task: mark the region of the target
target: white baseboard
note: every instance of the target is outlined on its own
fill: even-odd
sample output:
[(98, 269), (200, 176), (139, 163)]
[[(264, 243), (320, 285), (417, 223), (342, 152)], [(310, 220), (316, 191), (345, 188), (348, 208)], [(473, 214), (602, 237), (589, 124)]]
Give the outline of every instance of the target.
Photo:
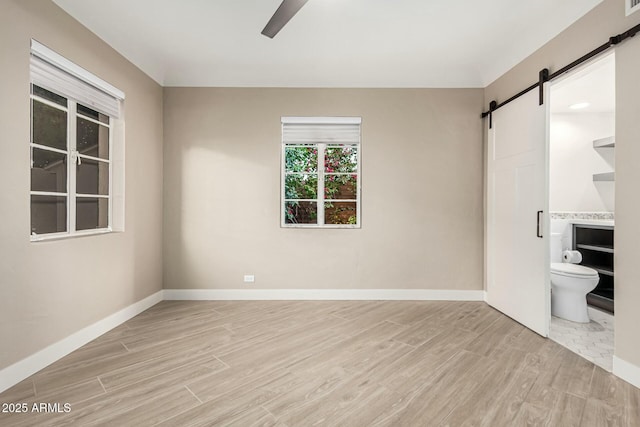
[(84, 328), (61, 340), (5, 368), (0, 371), (0, 392), (6, 390), (82, 346), (163, 300), (163, 291), (159, 291), (97, 322)]
[(439, 300), (462, 301), (484, 301), (484, 290), (439, 290), (417, 289), (164, 289), (164, 300)]
[(640, 367), (630, 363), (624, 360), (617, 357), (618, 356), (613, 356), (613, 374), (640, 389)]

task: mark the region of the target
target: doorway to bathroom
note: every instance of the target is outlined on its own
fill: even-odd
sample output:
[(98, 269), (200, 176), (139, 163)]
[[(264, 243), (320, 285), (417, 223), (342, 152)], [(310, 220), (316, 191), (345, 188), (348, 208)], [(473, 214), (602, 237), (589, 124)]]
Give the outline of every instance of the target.
[(549, 332), (550, 338), (608, 371), (612, 370), (614, 335), (614, 305), (615, 273), (613, 269), (615, 214), (615, 54), (611, 52), (594, 60), (564, 77), (553, 81), (550, 88), (549, 154), (549, 205), (551, 280), (551, 318)]

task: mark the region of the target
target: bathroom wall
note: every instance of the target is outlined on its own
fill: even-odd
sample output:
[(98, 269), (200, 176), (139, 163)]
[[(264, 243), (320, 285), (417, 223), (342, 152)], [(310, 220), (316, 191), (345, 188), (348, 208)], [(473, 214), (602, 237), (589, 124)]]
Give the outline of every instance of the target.
[(615, 131), (615, 115), (611, 113), (557, 113), (551, 115), (550, 134), (550, 203), (549, 208), (551, 212), (614, 212), (614, 182), (594, 182), (593, 174), (614, 171), (615, 148), (593, 148), (593, 140), (613, 136)]

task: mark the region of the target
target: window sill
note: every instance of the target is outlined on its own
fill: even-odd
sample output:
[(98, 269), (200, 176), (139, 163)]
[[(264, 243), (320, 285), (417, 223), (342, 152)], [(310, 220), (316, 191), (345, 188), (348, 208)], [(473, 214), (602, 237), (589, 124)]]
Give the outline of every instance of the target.
[(305, 224), (287, 224), (285, 225), (281, 225), (281, 228), (288, 229), (359, 229), (362, 227), (359, 225), (343, 224), (327, 225)]
[(30, 241), (33, 242), (51, 241), (71, 239), (74, 238), (92, 236), (106, 234), (115, 232), (110, 228), (102, 229), (88, 230), (72, 233), (74, 234), (66, 233), (54, 233), (42, 235), (30, 236)]

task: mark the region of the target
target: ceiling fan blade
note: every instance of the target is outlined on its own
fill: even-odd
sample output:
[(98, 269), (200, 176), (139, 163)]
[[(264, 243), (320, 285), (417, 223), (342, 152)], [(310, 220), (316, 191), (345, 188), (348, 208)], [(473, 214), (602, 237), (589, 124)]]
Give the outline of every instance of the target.
[(309, 0), (283, 0), (282, 2), (261, 33), (269, 38), (273, 38), (304, 5)]

